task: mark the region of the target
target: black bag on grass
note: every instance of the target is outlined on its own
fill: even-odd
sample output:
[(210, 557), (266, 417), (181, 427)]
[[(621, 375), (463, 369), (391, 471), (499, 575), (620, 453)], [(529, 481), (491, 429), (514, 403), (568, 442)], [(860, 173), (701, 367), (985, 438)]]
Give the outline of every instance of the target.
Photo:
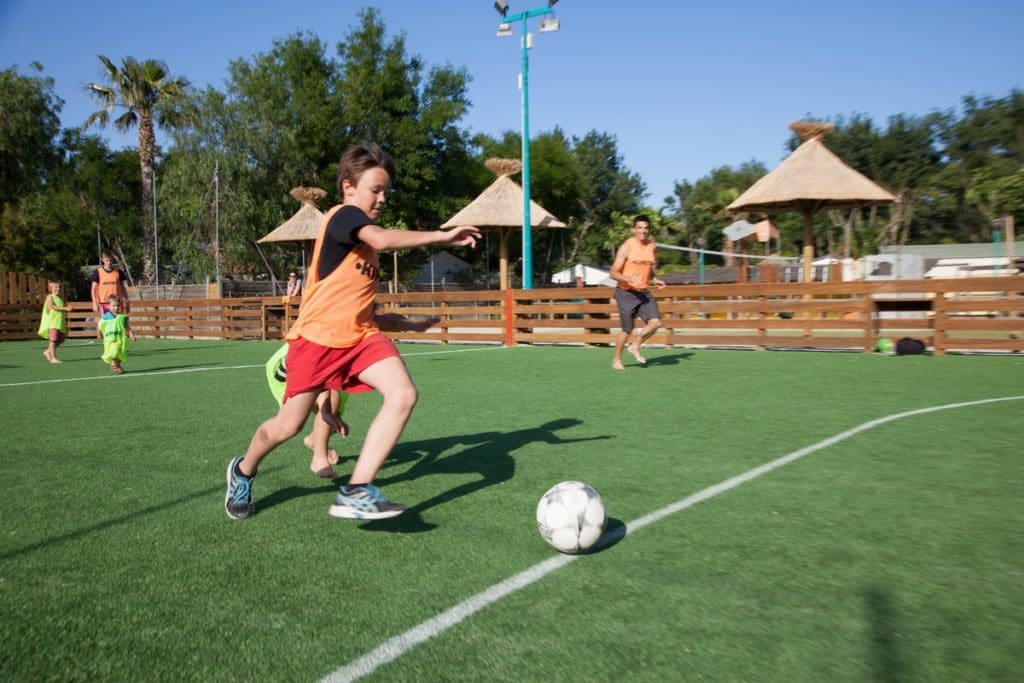
[(897, 341), (895, 348), (895, 355), (913, 355), (924, 354), (926, 349), (925, 343), (921, 340), (908, 337), (903, 337)]

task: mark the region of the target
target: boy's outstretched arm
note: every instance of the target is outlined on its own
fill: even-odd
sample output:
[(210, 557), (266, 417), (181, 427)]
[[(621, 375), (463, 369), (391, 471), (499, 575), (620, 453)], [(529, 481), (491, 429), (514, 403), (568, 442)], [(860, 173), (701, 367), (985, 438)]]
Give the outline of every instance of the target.
[(473, 226), (460, 226), (442, 231), (423, 231), (388, 229), (371, 224), (361, 227), (358, 234), (359, 239), (378, 251), (383, 250), (405, 249), (436, 245), (467, 246), (475, 249), (477, 241), (480, 237), (480, 230)]

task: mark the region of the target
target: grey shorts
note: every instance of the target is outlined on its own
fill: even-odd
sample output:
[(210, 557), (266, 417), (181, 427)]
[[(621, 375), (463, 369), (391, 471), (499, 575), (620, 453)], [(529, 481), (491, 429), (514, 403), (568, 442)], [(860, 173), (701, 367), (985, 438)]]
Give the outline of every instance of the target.
[(614, 295), (619, 310), (620, 324), (622, 331), (631, 333), (634, 328), (634, 319), (639, 318), (645, 322), (660, 317), (659, 311), (656, 300), (652, 297), (648, 291), (633, 291), (620, 288), (616, 288)]

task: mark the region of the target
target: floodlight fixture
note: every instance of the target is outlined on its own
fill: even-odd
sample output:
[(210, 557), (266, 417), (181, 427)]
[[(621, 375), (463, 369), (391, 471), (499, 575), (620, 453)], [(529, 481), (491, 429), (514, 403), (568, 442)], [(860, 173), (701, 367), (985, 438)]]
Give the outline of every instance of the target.
[(496, 35), (500, 37), (512, 36), (512, 28), (510, 23), (504, 22), (499, 24)]
[(558, 0), (548, 0), (548, 5), (549, 7), (553, 7), (556, 3), (557, 5)]
[(539, 21), (539, 32), (555, 32), (559, 30), (559, 20), (556, 18), (544, 18)]
[(497, 12), (503, 17), (507, 15), (508, 11), (508, 4), (507, 0), (496, 0), (494, 3), (494, 7)]

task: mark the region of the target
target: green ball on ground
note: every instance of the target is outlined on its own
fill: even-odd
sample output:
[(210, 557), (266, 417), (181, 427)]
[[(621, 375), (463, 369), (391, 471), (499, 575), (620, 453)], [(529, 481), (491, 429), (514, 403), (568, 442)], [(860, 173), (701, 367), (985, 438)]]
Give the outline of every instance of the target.
[(879, 338), (876, 345), (876, 350), (881, 353), (889, 353), (894, 351), (895, 345), (891, 338)]

